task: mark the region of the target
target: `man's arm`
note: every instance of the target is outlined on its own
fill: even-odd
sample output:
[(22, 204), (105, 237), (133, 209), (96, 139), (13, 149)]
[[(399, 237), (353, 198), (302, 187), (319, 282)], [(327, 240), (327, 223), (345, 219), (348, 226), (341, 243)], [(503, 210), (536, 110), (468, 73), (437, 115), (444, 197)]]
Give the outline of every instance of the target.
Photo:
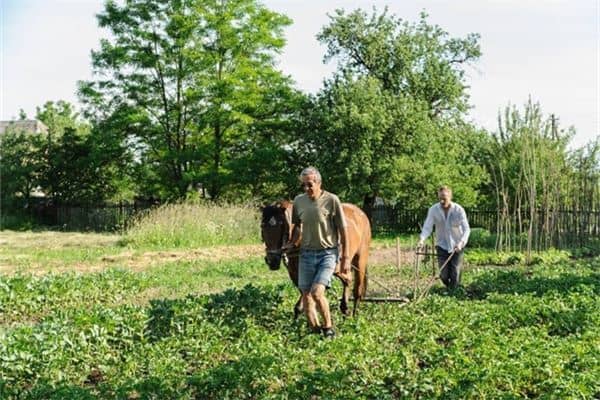
[(463, 208), (461, 212), (461, 220), (460, 222), (463, 234), (459, 242), (456, 247), (456, 250), (459, 251), (463, 249), (466, 245), (468, 241), (470, 234), (470, 228), (466, 214), (466, 213)]
[(433, 207), (431, 207), (428, 211), (426, 219), (423, 226), (422, 231), (420, 235), (418, 245), (419, 247), (423, 246), (425, 239), (427, 239), (432, 232), (433, 230), (434, 219), (433, 216)]
[(294, 201), (292, 209), (291, 222), (291, 234), (288, 242), (283, 245), (284, 250), (289, 249), (300, 246), (301, 230), (301, 220), (298, 214), (298, 208), (295, 201)]
[(291, 236), (288, 242), (284, 244), (283, 248), (286, 249), (290, 249), (296, 247), (298, 247), (300, 243), (301, 231), (301, 224), (293, 224), (292, 227), (291, 232)]

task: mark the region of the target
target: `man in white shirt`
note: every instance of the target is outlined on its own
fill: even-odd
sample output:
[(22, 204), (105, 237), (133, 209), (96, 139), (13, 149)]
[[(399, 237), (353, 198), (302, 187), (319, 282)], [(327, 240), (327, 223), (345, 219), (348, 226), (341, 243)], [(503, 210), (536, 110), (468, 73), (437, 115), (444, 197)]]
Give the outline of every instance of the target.
[(418, 244), (419, 249), (423, 246), (425, 240), (432, 232), (434, 225), (436, 232), (436, 250), (440, 269), (445, 263), (446, 265), (440, 272), (440, 278), (446, 286), (451, 289), (455, 289), (460, 284), (460, 270), (463, 258), (463, 250), (467, 243), (470, 233), (470, 229), (465, 210), (459, 204), (452, 202), (452, 192), (450, 188), (443, 186), (438, 189), (438, 196), (439, 202), (435, 204), (429, 209), (420, 237)]

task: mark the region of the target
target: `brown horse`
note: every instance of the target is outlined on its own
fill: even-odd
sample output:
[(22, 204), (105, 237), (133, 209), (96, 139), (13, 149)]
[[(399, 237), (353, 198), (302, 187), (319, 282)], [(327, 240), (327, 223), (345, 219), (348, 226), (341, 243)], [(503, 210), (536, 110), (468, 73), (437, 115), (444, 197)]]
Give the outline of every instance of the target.
[[(345, 275), (340, 274), (340, 264), (336, 265), (335, 274), (343, 284), (343, 292), (340, 304), (340, 309), (344, 315), (348, 315), (348, 304), (350, 293), (350, 285), (354, 279), (353, 294), (354, 299), (353, 310), (353, 315), (356, 315), (358, 301), (365, 297), (367, 282), (366, 277), (367, 263), (371, 238), (371, 228), (368, 218), (362, 210), (352, 204), (344, 203), (342, 205), (347, 224), (347, 233), (353, 274)], [(283, 245), (289, 241), (291, 233), (291, 218), (293, 204), (287, 200), (272, 205), (266, 206), (262, 209), (261, 227), (261, 235), (266, 247), (266, 254), (265, 261), (271, 270), (279, 270), (282, 259), (288, 270), (288, 274), (296, 287), (298, 286), (298, 267), (300, 250), (298, 246), (288, 251), (283, 251)], [(294, 308), (295, 319), (302, 311), (302, 303), (300, 298)]]

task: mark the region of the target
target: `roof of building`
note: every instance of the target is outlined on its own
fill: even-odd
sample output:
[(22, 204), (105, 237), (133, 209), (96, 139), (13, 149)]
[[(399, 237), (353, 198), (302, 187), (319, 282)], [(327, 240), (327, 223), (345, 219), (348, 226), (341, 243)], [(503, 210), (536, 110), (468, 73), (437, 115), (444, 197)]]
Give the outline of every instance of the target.
[(12, 129), (19, 131), (29, 132), (34, 133), (48, 133), (48, 128), (45, 124), (38, 120), (11, 120), (9, 121), (0, 121), (0, 134), (4, 134), (7, 130)]

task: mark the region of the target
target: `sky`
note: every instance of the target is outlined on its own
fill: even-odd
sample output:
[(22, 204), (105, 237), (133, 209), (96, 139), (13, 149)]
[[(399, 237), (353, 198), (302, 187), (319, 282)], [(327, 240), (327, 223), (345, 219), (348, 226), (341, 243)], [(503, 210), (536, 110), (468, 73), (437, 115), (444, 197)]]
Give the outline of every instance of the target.
[[(335, 69), (335, 63), (323, 64), (325, 48), (318, 43), (315, 36), (329, 20), (328, 15), (340, 8), (350, 11), (358, 8), (382, 11), (386, 5), (391, 13), (407, 21), (416, 22), (424, 9), (429, 15), (429, 22), (437, 24), (454, 37), (464, 37), (469, 33), (479, 33), (482, 56), (472, 67), (468, 67), (466, 81), (472, 107), (468, 115), (472, 122), (491, 131), (497, 130), (497, 113), (510, 104), (522, 108), (529, 98), (539, 103), (545, 115), (555, 114), (561, 127), (574, 126), (577, 133), (571, 145), (579, 147), (600, 135), (600, 0), (284, 0), (262, 0), (267, 7), (290, 16), (294, 23), (286, 30), (287, 45), (279, 58), (278, 68), (293, 78), (298, 88), (311, 93), (317, 92)], [(95, 15), (103, 9), (103, 0), (0, 0), (0, 120), (16, 118), (21, 108), (31, 117), (35, 115), (35, 109), (49, 100), (64, 100), (77, 104), (76, 81), (92, 79), (90, 50), (98, 48), (100, 38), (107, 34), (98, 28)]]

